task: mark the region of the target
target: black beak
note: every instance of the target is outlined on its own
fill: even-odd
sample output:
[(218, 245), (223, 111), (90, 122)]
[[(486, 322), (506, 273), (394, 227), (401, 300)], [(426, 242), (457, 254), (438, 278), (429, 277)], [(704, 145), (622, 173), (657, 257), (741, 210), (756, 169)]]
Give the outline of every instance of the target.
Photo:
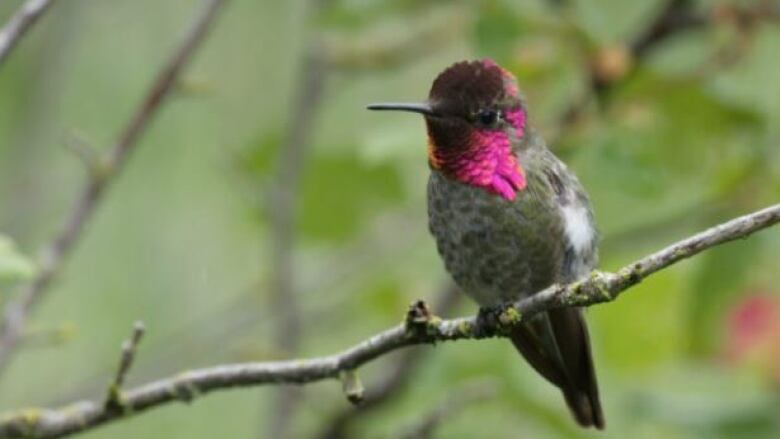
[(380, 110), (403, 111), (419, 113), (428, 116), (437, 116), (433, 109), (429, 103), (375, 103), (367, 106), (367, 109), (372, 110)]

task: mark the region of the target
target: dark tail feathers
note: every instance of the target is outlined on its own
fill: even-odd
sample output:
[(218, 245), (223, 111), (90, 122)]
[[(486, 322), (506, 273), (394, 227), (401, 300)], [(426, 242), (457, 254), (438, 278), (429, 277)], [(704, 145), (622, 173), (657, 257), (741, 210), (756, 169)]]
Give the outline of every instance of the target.
[(581, 310), (574, 308), (563, 308), (549, 311), (536, 317), (525, 325), (517, 328), (511, 337), (513, 344), (537, 372), (553, 384), (560, 388), (569, 407), (578, 423), (584, 427), (604, 428), (605, 422), (599, 398), (596, 378), (590, 350), (589, 336)]

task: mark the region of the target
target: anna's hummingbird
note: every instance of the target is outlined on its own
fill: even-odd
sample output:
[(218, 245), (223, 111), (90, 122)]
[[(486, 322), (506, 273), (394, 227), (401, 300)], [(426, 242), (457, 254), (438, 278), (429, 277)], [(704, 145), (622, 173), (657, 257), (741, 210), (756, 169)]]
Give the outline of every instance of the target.
[[(513, 75), (490, 60), (455, 63), (434, 80), (427, 103), (386, 103), (369, 105), (368, 109), (412, 111), (424, 115), (428, 134), (428, 159), (431, 172), (428, 184), (428, 205), (429, 225), (446, 268), (458, 285), (482, 307), (481, 312), (536, 293), (555, 283), (568, 283), (584, 276), (595, 266), (597, 259), (597, 235), (588, 197), (574, 174), (548, 150), (543, 140), (528, 123), (526, 108)], [(603, 429), (604, 423), (586, 325), (580, 308), (562, 308), (541, 313), (515, 328), (509, 337), (514, 345), (537, 372), (560, 389), (577, 422), (583, 426)]]

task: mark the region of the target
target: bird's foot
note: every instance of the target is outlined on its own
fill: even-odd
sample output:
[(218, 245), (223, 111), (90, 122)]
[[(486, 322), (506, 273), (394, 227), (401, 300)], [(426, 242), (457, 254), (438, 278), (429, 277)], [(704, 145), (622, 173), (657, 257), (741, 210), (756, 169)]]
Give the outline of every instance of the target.
[(501, 322), (500, 318), (506, 307), (503, 303), (498, 305), (480, 307), (476, 319), (476, 326), (475, 335), (479, 338), (491, 337), (496, 335), (497, 331), (500, 326)]

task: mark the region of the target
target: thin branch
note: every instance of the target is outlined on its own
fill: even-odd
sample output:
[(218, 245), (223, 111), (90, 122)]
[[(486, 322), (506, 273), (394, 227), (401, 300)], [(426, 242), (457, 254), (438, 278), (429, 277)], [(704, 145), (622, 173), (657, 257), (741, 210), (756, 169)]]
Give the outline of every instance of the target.
[(516, 304), (513, 308), (520, 313), (534, 314), (544, 309), (572, 306), (588, 306), (614, 300), (624, 291), (650, 275), (682, 260), (693, 256), (708, 248), (738, 239), (745, 238), (755, 232), (771, 226), (780, 222), (780, 203), (755, 212), (736, 218), (687, 238), (622, 268), (615, 273), (594, 272), (587, 280), (567, 285), (554, 285)]
[(318, 358), (272, 362), (230, 364), (195, 370), (155, 381), (123, 393), (121, 410), (108, 410), (104, 404), (87, 401), (79, 402), (60, 409), (29, 409), (7, 414), (0, 419), (0, 438), (54, 438), (91, 429), (97, 426), (175, 401), (191, 402), (197, 396), (217, 390), (266, 384), (302, 384), (328, 379), (338, 378), (343, 371), (353, 370), (383, 355), (406, 346), (465, 339), (477, 339), (494, 336), (503, 336), (521, 321), (541, 311), (568, 306), (587, 306), (614, 300), (624, 291), (652, 274), (714, 246), (745, 237), (780, 222), (780, 203), (732, 220), (692, 236), (632, 263), (613, 273), (595, 272), (586, 279), (566, 285), (554, 285), (530, 297), (507, 306), (494, 321), (466, 317), (444, 320), (430, 314), (422, 304), (415, 304), (404, 322), (334, 355)]
[[(300, 78), (294, 89), (295, 98), (287, 122), (287, 132), (280, 146), (280, 151), (275, 178), (268, 192), (267, 211), (270, 217), (270, 227), (272, 239), (271, 259), (274, 264), (272, 271), (271, 308), (278, 317), (275, 336), (276, 347), (287, 355), (296, 355), (299, 348), (302, 332), (300, 305), (296, 297), (294, 263), (294, 251), (297, 239), (296, 232), (297, 214), (296, 203), (299, 197), (302, 175), (311, 147), (311, 135), (315, 118), (322, 101), (328, 69), (318, 47), (317, 37), (313, 37), (304, 54), (299, 73)], [(298, 396), (295, 389), (281, 388), (277, 396), (267, 434), (271, 437), (287, 437), (287, 427), (296, 410)]]
[(628, 71), (635, 68), (652, 49), (673, 35), (689, 30), (701, 23), (697, 20), (681, 18), (684, 16), (689, 18), (689, 2), (685, 0), (669, 0), (657, 14), (655, 19), (627, 45), (627, 49), (620, 53), (615, 52), (615, 56), (621, 56), (623, 64), (627, 66), (622, 74), (605, 74), (603, 66), (599, 61), (598, 54), (589, 67), (590, 81), (590, 86), (583, 96), (575, 99), (570, 104), (563, 112), (559, 120), (559, 126), (558, 133), (574, 124), (594, 98), (601, 99), (610, 92), (619, 81), (627, 75)]
[[(311, 135), (316, 116), (321, 106), (327, 73), (329, 69), (320, 47), (320, 33), (315, 30), (309, 36), (298, 73), (299, 77), (293, 88), (294, 99), (287, 121), (287, 129), (280, 147), (280, 152), (276, 167), (276, 174), (267, 194), (266, 210), (270, 217), (272, 270), (270, 307), (278, 318), (274, 336), (276, 348), (290, 356), (297, 354), (302, 338), (302, 312), (294, 282), (294, 252), (297, 240), (297, 214), (296, 203), (299, 198), (303, 172), (311, 147)], [(275, 396), (267, 433), (262, 433), (261, 437), (288, 437), (290, 421), (294, 417), (300, 396), (295, 388), (281, 388)], [(323, 0), (310, 1), (310, 15), (316, 19), (319, 14), (330, 2)]]
[(602, 51), (589, 61), (589, 86), (582, 95), (574, 99), (562, 112), (558, 119), (557, 128), (553, 137), (549, 139), (552, 145), (557, 144), (564, 131), (576, 123), (594, 99), (601, 101), (626, 77), (633, 72), (656, 47), (673, 36), (708, 25), (706, 14), (696, 14), (690, 0), (668, 0), (660, 9), (650, 24), (623, 47), (619, 46), (608, 49), (610, 53)]
[(27, 0), (9, 20), (6, 24), (0, 31), (0, 67), (5, 60), (16, 46), (20, 40), (26, 33), (54, 2), (54, 0)]
[(668, 0), (657, 14), (655, 19), (623, 49), (623, 55), (615, 54), (624, 60), (618, 64), (626, 64), (621, 73), (612, 72), (613, 68), (609, 68), (607, 64), (597, 62), (591, 68), (591, 81), (593, 91), (598, 99), (603, 100), (619, 81), (637, 70), (637, 66), (643, 62), (653, 50), (673, 36), (700, 28), (709, 24), (708, 17), (695, 11), (692, 0)]
[(17, 299), (6, 306), (0, 331), (0, 373), (7, 367), (14, 351), (29, 314), (46, 294), (53, 280), (59, 272), (80, 237), (87, 222), (91, 218), (109, 185), (118, 175), (122, 169), (130, 152), (134, 149), (139, 139), (173, 87), (181, 71), (188, 63), (196, 49), (204, 39), (220, 8), (225, 4), (226, 0), (205, 0), (205, 6), (185, 36), (183, 43), (177, 47), (158, 74), (140, 105), (123, 130), (114, 146), (103, 160), (98, 170), (92, 172), (79, 197), (72, 209), (64, 227), (43, 253), (39, 272), (33, 280), (22, 288)]
[(340, 378), (342, 382), (342, 390), (349, 402), (356, 405), (361, 403), (364, 399), (364, 394), (365, 390), (362, 382), (354, 370), (346, 370), (341, 373)]
[[(407, 388), (414, 375), (431, 351), (421, 347), (405, 350), (399, 358), (383, 374), (382, 379), (375, 383), (370, 384), (361, 403), (355, 407), (350, 406), (332, 416), (327, 427), (323, 429), (315, 436), (322, 439), (334, 439), (347, 437), (350, 429), (355, 422), (390, 402)], [(432, 308), (441, 315), (447, 315), (452, 312), (463, 296), (449, 280), (436, 296)]]
[(695, 6), (691, 0), (670, 0), (661, 10), (658, 14), (656, 20), (640, 35), (630, 44), (630, 50), (635, 57), (643, 57), (649, 51), (672, 36), (682, 31), (692, 30), (707, 24), (707, 17), (702, 14), (698, 14), (693, 10)]
[(131, 337), (122, 344), (122, 349), (118, 368), (114, 379), (109, 387), (105, 403), (106, 407), (121, 407), (121, 390), (127, 375), (133, 363), (137, 350), (139, 344), (145, 332), (145, 327), (143, 323), (139, 321), (134, 324)]

